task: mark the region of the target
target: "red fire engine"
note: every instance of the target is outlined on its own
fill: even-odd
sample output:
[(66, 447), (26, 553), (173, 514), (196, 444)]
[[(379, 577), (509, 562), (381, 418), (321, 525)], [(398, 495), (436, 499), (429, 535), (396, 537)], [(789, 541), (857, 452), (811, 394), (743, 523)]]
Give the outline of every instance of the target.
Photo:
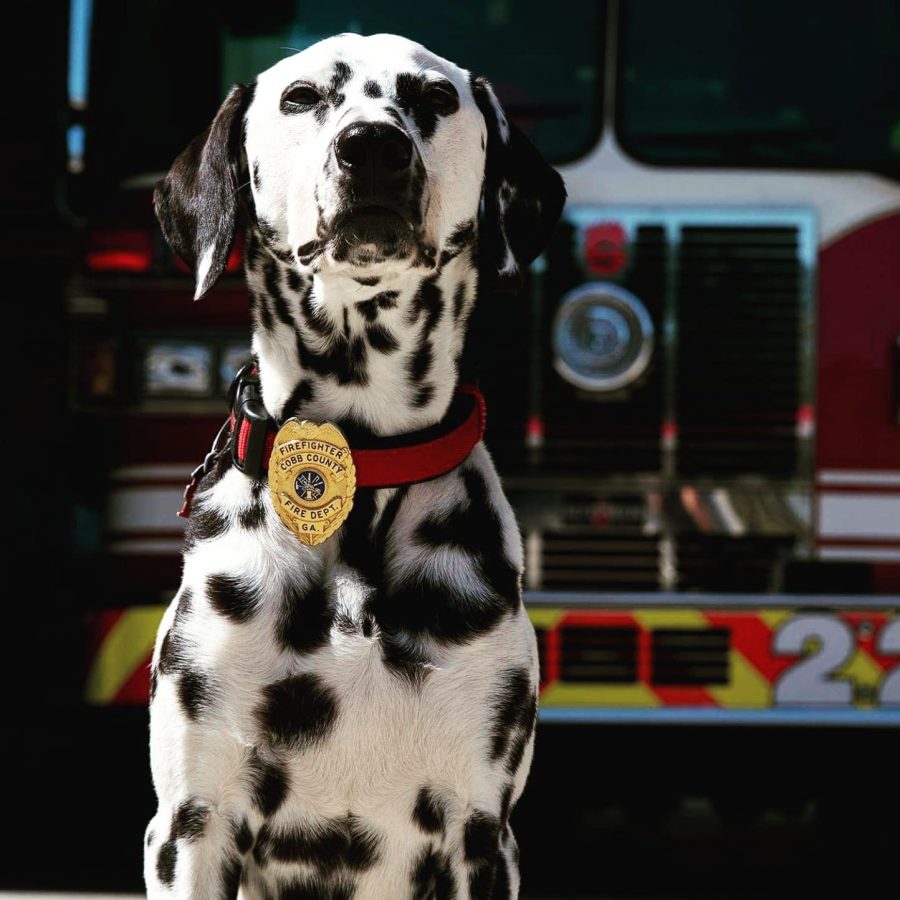
[[(136, 16), (126, 3), (94, 21), (93, 64), (130, 74), (127, 83), (93, 83), (83, 178), (105, 176), (109, 203), (88, 220), (82, 273), (70, 286), (72, 406), (82, 426), (105, 438), (103, 503), (79, 509), (79, 548), (94, 577), (84, 603), (91, 608), (86, 700), (99, 705), (144, 703), (155, 625), (179, 581), (181, 522), (176, 516), (185, 482), (224, 418), (224, 391), (249, 352), (247, 306), (236, 245), (224, 280), (202, 303), (192, 304), (190, 279), (162, 242), (150, 209), (150, 187), (188, 138), (207, 122), (226, 87), (328, 33), (355, 29), (400, 30), (492, 78), (505, 104), (564, 173), (570, 196), (563, 223), (514, 309), (499, 300), (480, 311), (481, 377), (490, 412), (487, 437), (524, 531), (527, 600), (541, 641), (542, 722), (864, 726), (900, 726), (900, 111), (889, 95), (900, 20), (896, 5), (872, 3), (850, 21), (836, 5), (701, 3), (704, 13), (689, 18), (680, 3), (585, 2), (534, 29), (537, 3), (487, 3), (463, 41), (457, 6), (436, 4), (423, 24), (402, 4), (346, 4), (340, 13), (276, 4), (254, 18), (223, 12), (219, 29), (180, 20), (184, 36), (166, 34), (159, 47), (190, 40), (191, 56), (175, 81), (139, 38), (164, 28), (166, 11)], [(832, 63), (855, 52), (852, 78)], [(155, 99), (135, 114), (134, 93)], [(76, 135), (72, 166), (82, 165)], [(808, 48), (798, 70), (797, 42)]]

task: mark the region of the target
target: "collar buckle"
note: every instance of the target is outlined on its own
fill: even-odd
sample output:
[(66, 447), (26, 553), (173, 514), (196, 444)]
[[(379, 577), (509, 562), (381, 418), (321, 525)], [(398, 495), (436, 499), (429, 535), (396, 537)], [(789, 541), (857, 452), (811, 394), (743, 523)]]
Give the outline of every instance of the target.
[(257, 478), (262, 476), (266, 461), (267, 438), (271, 427), (271, 420), (263, 403), (258, 370), (255, 363), (250, 362), (239, 371), (232, 384), (229, 397), (232, 407), (230, 445), (232, 460), (237, 469), (250, 477)]

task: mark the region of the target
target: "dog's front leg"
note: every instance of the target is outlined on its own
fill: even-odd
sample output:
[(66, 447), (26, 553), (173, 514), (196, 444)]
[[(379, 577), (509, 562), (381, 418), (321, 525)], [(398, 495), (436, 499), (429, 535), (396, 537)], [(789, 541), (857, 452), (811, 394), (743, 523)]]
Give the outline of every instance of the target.
[(259, 778), (257, 755), (234, 735), (223, 686), (211, 672), (205, 672), (196, 659), (196, 649), (184, 632), (186, 620), (190, 619), (188, 591), (183, 590), (162, 621), (151, 676), (150, 736), (151, 764), (159, 806), (146, 831), (144, 872), (148, 898), (207, 900), (237, 897), (244, 863), (262, 820), (259, 800), (254, 801), (253, 789)]
[(144, 873), (148, 898), (181, 898), (193, 900), (234, 899), (238, 894), (245, 856), (253, 842), (253, 835), (248, 820), (240, 815), (221, 813), (210, 804), (195, 798), (186, 800), (176, 806), (161, 803), (146, 832)]

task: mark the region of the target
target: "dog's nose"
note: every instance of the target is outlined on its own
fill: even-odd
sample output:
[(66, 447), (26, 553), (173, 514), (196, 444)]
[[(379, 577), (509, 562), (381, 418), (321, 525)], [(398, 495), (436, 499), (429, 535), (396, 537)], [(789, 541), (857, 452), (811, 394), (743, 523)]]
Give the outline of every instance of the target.
[(368, 175), (376, 179), (380, 177), (395, 177), (405, 172), (412, 165), (413, 147), (410, 138), (398, 128), (386, 123), (357, 123), (344, 128), (336, 137), (334, 143), (335, 155), (341, 169), (354, 176)]

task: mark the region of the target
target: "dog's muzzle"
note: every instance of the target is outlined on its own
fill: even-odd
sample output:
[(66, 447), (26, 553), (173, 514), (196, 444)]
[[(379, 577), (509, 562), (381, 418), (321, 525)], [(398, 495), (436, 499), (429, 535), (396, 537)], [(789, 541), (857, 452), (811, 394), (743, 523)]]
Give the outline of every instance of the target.
[(338, 171), (339, 208), (328, 229), (338, 258), (375, 258), (408, 254), (415, 244), (422, 219), (422, 166), (410, 137), (399, 128), (389, 123), (354, 123), (341, 130), (334, 139), (333, 151)]

